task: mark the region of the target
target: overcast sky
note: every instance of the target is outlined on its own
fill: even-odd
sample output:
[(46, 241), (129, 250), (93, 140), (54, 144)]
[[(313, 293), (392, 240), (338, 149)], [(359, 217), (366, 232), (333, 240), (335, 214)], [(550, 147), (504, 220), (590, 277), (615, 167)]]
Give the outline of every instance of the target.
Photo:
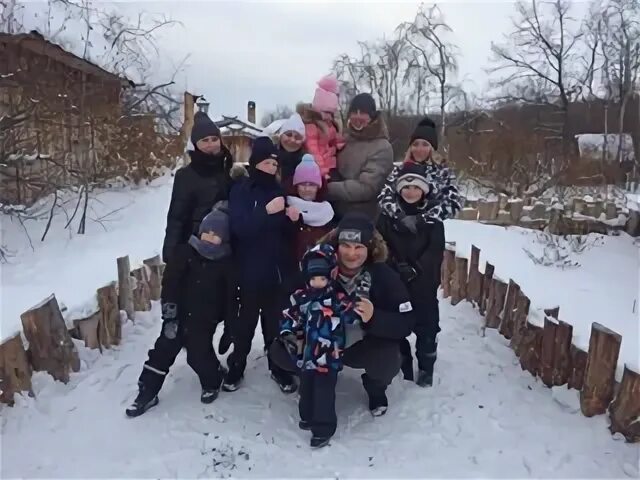
[[(311, 101), (317, 79), (329, 71), (334, 58), (343, 52), (354, 54), (358, 51), (357, 42), (391, 35), (400, 22), (413, 20), (420, 3), (412, 1), (378, 2), (372, 1), (311, 1), (279, 2), (258, 0), (250, 2), (232, 1), (194, 1), (182, 0), (170, 2), (144, 1), (113, 3), (103, 2), (105, 9), (115, 8), (133, 14), (141, 10), (164, 14), (183, 23), (163, 33), (157, 40), (163, 54), (157, 70), (160, 77), (189, 53), (184, 75), (179, 80), (191, 93), (204, 94), (211, 103), (211, 116), (236, 115), (246, 119), (246, 104), (250, 99), (256, 102), (258, 119), (277, 104), (294, 105), (299, 101)], [(511, 28), (511, 18), (515, 13), (513, 1), (494, 1), (468, 0), (463, 2), (442, 0), (438, 3), (453, 31), (450, 40), (457, 44), (461, 51), (459, 80), (464, 80), (465, 89), (481, 93), (485, 90), (487, 79), (485, 71), (489, 63), (491, 41), (501, 42)]]

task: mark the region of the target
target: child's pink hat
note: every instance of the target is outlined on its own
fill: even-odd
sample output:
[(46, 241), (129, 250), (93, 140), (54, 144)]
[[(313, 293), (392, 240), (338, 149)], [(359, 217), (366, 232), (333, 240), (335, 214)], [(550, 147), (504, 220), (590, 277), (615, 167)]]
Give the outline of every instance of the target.
[(295, 170), (293, 178), (293, 186), (304, 183), (311, 183), (317, 185), (320, 189), (322, 186), (322, 178), (320, 169), (312, 154), (305, 154)]
[(339, 86), (337, 78), (333, 75), (328, 75), (317, 81), (318, 88), (316, 88), (314, 97), (312, 103), (312, 108), (317, 112), (328, 112), (335, 113), (338, 108), (338, 96)]

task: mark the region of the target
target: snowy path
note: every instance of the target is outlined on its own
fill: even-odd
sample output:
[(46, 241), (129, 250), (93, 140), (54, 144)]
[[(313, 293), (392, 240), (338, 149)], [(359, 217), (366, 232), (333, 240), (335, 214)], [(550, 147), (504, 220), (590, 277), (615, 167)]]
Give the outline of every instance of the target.
[(198, 381), (181, 354), (161, 394), (160, 405), (141, 417), (127, 420), (123, 411), (135, 393), (136, 381), (147, 350), (157, 334), (159, 320), (152, 313), (124, 329), (124, 343), (115, 351), (102, 355), (82, 348), (83, 368), (66, 387), (41, 373), (34, 375), (35, 399), (18, 398), (17, 407), (2, 410), (2, 478), (24, 477), (72, 478), (245, 477), (366, 477), (605, 478), (638, 477), (640, 446), (629, 445), (608, 433), (605, 416), (587, 419), (577, 411), (577, 393), (558, 388), (553, 393), (520, 369), (504, 340), (492, 331), (484, 339), (478, 335), (479, 316), (467, 303), (454, 307), (442, 301), (442, 332), (435, 388), (423, 390), (397, 377), (389, 391), (390, 409), (386, 416), (374, 420), (367, 411), (358, 371), (345, 369), (338, 384), (338, 431), (329, 448), (312, 452), (308, 446), (308, 433), (297, 429), (296, 397), (284, 397), (266, 374), (266, 363), (256, 340), (243, 388), (235, 393), (223, 393), (213, 405), (200, 405)]

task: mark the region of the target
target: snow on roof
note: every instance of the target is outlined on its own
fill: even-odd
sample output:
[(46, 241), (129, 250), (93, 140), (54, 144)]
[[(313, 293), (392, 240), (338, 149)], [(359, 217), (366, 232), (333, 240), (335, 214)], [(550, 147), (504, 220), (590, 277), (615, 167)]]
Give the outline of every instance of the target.
[(214, 121), (220, 129), (222, 135), (245, 135), (254, 138), (265, 135), (264, 130), (251, 122), (239, 119), (236, 117), (228, 117), (223, 115), (221, 120)]
[(622, 143), (622, 156), (621, 160), (631, 161), (635, 161), (635, 155), (632, 137), (629, 133), (617, 134), (587, 133), (589, 134), (578, 134), (576, 137), (581, 157), (601, 158), (606, 136), (606, 150), (609, 161), (615, 161), (617, 158), (619, 144)]

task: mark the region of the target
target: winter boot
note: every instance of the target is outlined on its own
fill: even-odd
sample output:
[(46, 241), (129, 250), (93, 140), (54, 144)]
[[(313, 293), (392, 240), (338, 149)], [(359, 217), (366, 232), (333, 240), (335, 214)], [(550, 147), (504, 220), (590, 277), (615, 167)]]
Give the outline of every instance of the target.
[(201, 395), (201, 402), (205, 404), (209, 404), (213, 402), (218, 396), (223, 383), (226, 376), (227, 372), (225, 368), (220, 365), (218, 369), (219, 382), (217, 387), (213, 388), (203, 388)]
[(292, 375), (284, 371), (278, 370), (273, 370), (271, 373), (271, 377), (278, 385), (281, 391), (286, 394), (294, 393), (297, 389), (297, 385)]
[(306, 431), (310, 431), (311, 430), (311, 426), (309, 422), (302, 420), (300, 420), (298, 424), (299, 428), (302, 430)]
[(424, 352), (417, 352), (419, 370), (416, 384), (421, 387), (429, 387), (433, 385), (434, 364), (435, 364), (437, 356), (437, 344), (435, 341), (425, 342)]
[(329, 445), (330, 440), (331, 436), (326, 437), (318, 436), (317, 436), (313, 435), (310, 441), (310, 446), (313, 448), (321, 448), (326, 446)]
[(386, 387), (378, 384), (369, 378), (365, 372), (361, 377), (362, 379), (363, 385), (369, 397), (369, 408), (373, 416), (376, 417), (386, 414), (388, 406), (388, 400), (386, 396)]
[(148, 410), (158, 404), (159, 400), (156, 391), (145, 387), (141, 384), (139, 387), (139, 392), (137, 396), (130, 406), (126, 410), (126, 415), (131, 418), (137, 417), (143, 414)]
[(229, 372), (225, 375), (222, 386), (222, 390), (229, 392), (234, 392), (239, 388), (244, 376), (243, 373), (243, 369), (236, 365), (230, 365)]

